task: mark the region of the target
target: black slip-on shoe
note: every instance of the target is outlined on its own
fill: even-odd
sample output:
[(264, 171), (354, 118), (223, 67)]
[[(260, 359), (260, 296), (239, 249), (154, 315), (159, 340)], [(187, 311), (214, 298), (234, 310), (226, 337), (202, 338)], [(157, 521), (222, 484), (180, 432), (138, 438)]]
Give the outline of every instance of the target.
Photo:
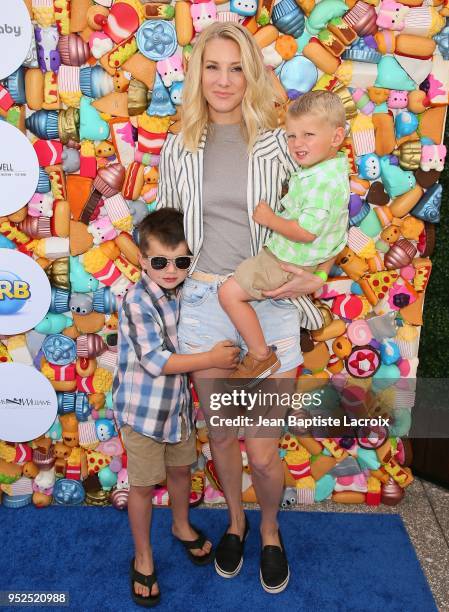
[(239, 534), (225, 533), (222, 537), (215, 551), (215, 569), (220, 576), (226, 578), (233, 578), (239, 573), (243, 564), (243, 560), (244, 544), (249, 531), (249, 522), (245, 513), (245, 530), (241, 541)]
[(281, 546), (267, 545), (263, 547), (261, 555), (260, 580), (263, 588), (266, 592), (274, 594), (282, 592), (288, 585), (290, 575), (289, 568), (284, 546), (280, 532), (278, 531)]

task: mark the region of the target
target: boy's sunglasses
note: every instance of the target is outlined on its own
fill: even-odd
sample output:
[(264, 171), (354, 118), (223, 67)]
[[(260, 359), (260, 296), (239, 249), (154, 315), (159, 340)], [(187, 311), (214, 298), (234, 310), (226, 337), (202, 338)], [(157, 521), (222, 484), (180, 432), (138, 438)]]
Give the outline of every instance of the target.
[(168, 263), (171, 262), (180, 270), (186, 270), (190, 267), (192, 262), (193, 256), (179, 256), (175, 258), (171, 259), (163, 256), (153, 256), (147, 258), (152, 268), (156, 270), (162, 270), (167, 267)]

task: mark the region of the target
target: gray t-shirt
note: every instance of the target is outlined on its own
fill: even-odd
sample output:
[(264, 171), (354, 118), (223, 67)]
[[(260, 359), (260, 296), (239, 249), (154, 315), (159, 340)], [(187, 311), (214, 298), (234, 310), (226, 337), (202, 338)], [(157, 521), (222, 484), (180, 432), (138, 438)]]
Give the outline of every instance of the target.
[(225, 125), (213, 124), (209, 126), (204, 152), (203, 193), (203, 242), (196, 269), (207, 273), (222, 274), (231, 273), (245, 259), (251, 256), (250, 233), (247, 206), (247, 194), (248, 156), (247, 144), (244, 139), (239, 124)]

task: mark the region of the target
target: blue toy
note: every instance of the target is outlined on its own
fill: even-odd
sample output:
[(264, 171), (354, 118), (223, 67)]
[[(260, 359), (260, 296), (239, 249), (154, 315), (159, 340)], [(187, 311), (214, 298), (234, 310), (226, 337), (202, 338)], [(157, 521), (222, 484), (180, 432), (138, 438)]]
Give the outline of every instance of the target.
[(60, 440), (62, 437), (62, 426), (59, 420), (58, 416), (57, 416), (54, 422), (45, 435), (51, 439), (51, 440), (56, 441)]
[(146, 111), (149, 116), (158, 116), (163, 117), (176, 114), (176, 109), (170, 97), (169, 92), (165, 86), (159, 74), (156, 73), (150, 105)]
[(390, 365), (395, 363), (399, 360), (400, 356), (400, 352), (398, 346), (394, 341), (388, 339), (384, 339), (380, 347), (380, 351), (382, 363), (386, 365)]
[(411, 171), (404, 171), (398, 166), (390, 164), (389, 156), (383, 156), (380, 160), (381, 177), (386, 191), (391, 198), (393, 198), (403, 194), (410, 190), (415, 186), (416, 182), (414, 175)]
[(380, 161), (378, 156), (374, 153), (370, 153), (360, 156), (357, 161), (358, 173), (360, 178), (372, 181), (380, 177)]
[(80, 140), (100, 140), (98, 141), (106, 140), (109, 136), (110, 132), (109, 125), (100, 115), (96, 108), (91, 105), (92, 99), (85, 96), (82, 96), (80, 103)]
[(70, 279), (71, 287), (74, 292), (87, 293), (98, 290), (99, 281), (85, 270), (78, 257), (70, 257)]
[(230, 8), (231, 12), (236, 13), (244, 17), (250, 17), (256, 14), (258, 3), (254, 0), (230, 0)]
[(75, 406), (75, 413), (77, 418), (79, 422), (83, 422), (87, 421), (92, 409), (89, 403), (87, 394), (83, 393), (78, 393), (76, 397)]
[(394, 127), (395, 127), (395, 133), (397, 140), (403, 137), (413, 133), (417, 128), (419, 123), (418, 118), (414, 113), (407, 111), (402, 111), (396, 115)]
[(111, 313), (116, 312), (118, 308), (115, 295), (111, 291), (110, 287), (104, 287), (95, 291), (93, 295), (93, 308), (96, 312), (107, 313), (107, 314)]
[(271, 17), (273, 25), (281, 32), (297, 38), (301, 36), (304, 30), (305, 24), (305, 18), (303, 13), (296, 2), (293, 0), (282, 0), (273, 6), (272, 15)]
[(102, 442), (108, 440), (112, 437), (118, 435), (115, 429), (114, 424), (110, 419), (98, 419), (95, 424), (97, 438)]
[(440, 210), (442, 202), (442, 184), (436, 183), (429, 188), (416, 205), (410, 212), (411, 215), (419, 219), (432, 223), (438, 223), (440, 220)]
[(73, 320), (69, 317), (63, 314), (52, 313), (50, 312), (33, 328), (39, 333), (47, 335), (48, 334), (59, 334), (65, 329), (73, 324)]
[(156, 61), (162, 60), (169, 57), (174, 54), (177, 48), (177, 38), (175, 29), (171, 22), (160, 20), (148, 20), (143, 22), (136, 35), (136, 41), (140, 52), (149, 59)]
[(175, 82), (170, 86), (169, 90), (170, 98), (173, 104), (179, 107), (182, 103), (183, 81), (181, 82)]
[(72, 392), (72, 393), (65, 392), (63, 393), (57, 393), (58, 409), (58, 414), (66, 414), (75, 410), (76, 393)]
[(109, 491), (116, 485), (117, 481), (117, 474), (111, 470), (109, 466), (107, 466), (98, 471), (98, 477), (103, 490)]
[(54, 485), (53, 494), (54, 501), (58, 504), (65, 505), (77, 505), (82, 503), (85, 498), (85, 491), (80, 481), (64, 478), (63, 478), (57, 480)]
[(315, 501), (322, 501), (328, 498), (332, 493), (336, 484), (336, 480), (333, 476), (328, 473), (323, 476), (323, 477), (316, 481), (315, 486)]
[(69, 305), (70, 293), (68, 290), (51, 287), (51, 299), (49, 311), (51, 313), (60, 314), (69, 311)]
[(318, 78), (318, 71), (315, 65), (307, 57), (297, 55), (285, 62), (282, 66), (279, 76), (280, 81), (290, 99), (295, 99), (300, 95), (311, 90), (315, 84)]
[(46, 337), (42, 345), (42, 349), (44, 353), (45, 358), (51, 363), (62, 366), (67, 365), (76, 359), (76, 345), (73, 339), (61, 334), (51, 334)]

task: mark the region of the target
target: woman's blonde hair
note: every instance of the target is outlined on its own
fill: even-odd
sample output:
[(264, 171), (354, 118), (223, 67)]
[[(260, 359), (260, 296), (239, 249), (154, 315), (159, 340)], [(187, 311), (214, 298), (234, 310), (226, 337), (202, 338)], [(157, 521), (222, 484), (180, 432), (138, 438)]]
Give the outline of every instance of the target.
[(202, 64), (205, 47), (210, 40), (220, 38), (234, 41), (240, 48), (243, 73), (247, 84), (242, 103), (243, 131), (250, 151), (260, 131), (277, 128), (278, 124), (277, 115), (275, 107), (276, 95), (273, 85), (267, 70), (264, 65), (261, 52), (249, 31), (240, 25), (229, 22), (216, 22), (205, 29), (200, 35), (193, 49), (184, 83), (182, 109), (182, 132), (184, 145), (188, 151), (195, 152), (208, 121), (208, 109), (206, 100), (202, 92)]

